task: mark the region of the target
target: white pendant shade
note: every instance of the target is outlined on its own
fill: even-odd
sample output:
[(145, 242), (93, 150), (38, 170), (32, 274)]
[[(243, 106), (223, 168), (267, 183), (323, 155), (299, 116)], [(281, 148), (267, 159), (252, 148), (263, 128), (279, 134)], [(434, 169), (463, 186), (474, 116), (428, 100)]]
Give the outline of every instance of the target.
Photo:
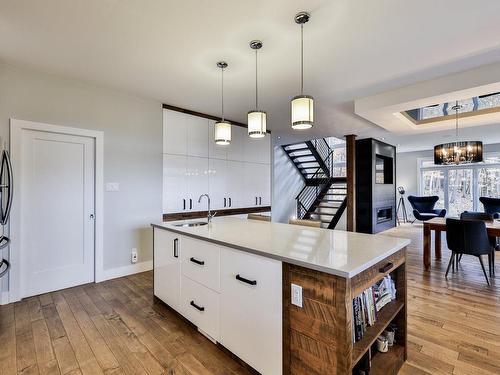
[(261, 138), (265, 136), (266, 132), (267, 121), (267, 117), (266, 112), (260, 111), (250, 111), (247, 118), (248, 120), (248, 133), (249, 137), (254, 138)]
[(291, 111), (292, 129), (308, 129), (312, 127), (314, 122), (314, 102), (312, 96), (301, 95), (293, 98), (291, 102)]
[(231, 123), (226, 121), (219, 121), (215, 123), (215, 132), (214, 137), (215, 139), (215, 143), (219, 145), (229, 145), (231, 141)]

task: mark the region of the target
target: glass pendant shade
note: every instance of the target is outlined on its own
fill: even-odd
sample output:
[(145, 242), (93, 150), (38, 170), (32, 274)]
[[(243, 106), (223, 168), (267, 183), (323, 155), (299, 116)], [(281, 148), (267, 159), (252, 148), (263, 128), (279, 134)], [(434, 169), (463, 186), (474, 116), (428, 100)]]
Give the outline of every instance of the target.
[(254, 138), (263, 138), (266, 134), (267, 120), (267, 116), (266, 112), (260, 111), (250, 111), (247, 118), (248, 122), (248, 133), (249, 137)]
[(292, 128), (300, 130), (301, 129), (308, 129), (312, 127), (314, 122), (314, 101), (311, 96), (303, 95), (294, 97), (291, 101), (291, 112)]
[(215, 123), (215, 133), (214, 135), (215, 143), (219, 145), (229, 145), (231, 141), (231, 123), (227, 121), (219, 121)]
[(481, 141), (464, 141), (462, 142), (455, 142), (438, 145), (434, 147), (434, 163), (437, 165), (460, 164), (483, 162), (483, 145)]

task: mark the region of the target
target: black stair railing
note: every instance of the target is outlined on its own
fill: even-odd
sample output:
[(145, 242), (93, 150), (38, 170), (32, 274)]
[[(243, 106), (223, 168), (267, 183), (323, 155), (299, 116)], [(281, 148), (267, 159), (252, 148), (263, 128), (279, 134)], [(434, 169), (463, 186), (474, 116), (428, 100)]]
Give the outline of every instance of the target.
[(312, 184), (306, 184), (296, 197), (297, 218), (308, 219), (316, 202), (319, 197), (324, 195), (331, 185), (331, 174), (333, 170), (333, 153), (325, 139), (318, 139), (311, 141), (307, 141), (308, 147), (313, 148), (320, 165), (308, 180), (315, 182)]

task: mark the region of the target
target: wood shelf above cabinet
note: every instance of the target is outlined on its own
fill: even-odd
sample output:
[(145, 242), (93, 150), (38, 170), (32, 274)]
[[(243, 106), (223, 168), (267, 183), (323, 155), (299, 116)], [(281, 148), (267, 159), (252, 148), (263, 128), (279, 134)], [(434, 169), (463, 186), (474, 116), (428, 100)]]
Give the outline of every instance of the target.
[[(244, 214), (253, 213), (271, 212), (271, 206), (260, 206), (256, 207), (251, 207), (217, 210), (217, 217), (223, 216), (240, 215)], [(163, 214), (163, 221), (165, 222), (181, 220), (195, 219), (202, 218), (206, 218), (208, 213), (207, 211), (196, 211), (192, 212), (188, 212), (168, 213)]]
[[(183, 113), (216, 121), (220, 121), (221, 119), (220, 117), (203, 113), (171, 105), (167, 104), (163, 104), (163, 109), (165, 109)], [(245, 128), (249, 127), (245, 124), (238, 122), (230, 120), (227, 120), (233, 125)], [(265, 131), (269, 134), (271, 134), (271, 130), (269, 130)]]

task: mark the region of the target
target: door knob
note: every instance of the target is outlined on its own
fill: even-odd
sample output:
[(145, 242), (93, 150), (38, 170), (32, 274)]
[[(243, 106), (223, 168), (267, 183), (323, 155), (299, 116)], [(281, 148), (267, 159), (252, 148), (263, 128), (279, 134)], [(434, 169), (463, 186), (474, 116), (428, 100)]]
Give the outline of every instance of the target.
[(91, 214), (89, 215), (90, 219), (94, 219), (95, 218), (94, 214)]

